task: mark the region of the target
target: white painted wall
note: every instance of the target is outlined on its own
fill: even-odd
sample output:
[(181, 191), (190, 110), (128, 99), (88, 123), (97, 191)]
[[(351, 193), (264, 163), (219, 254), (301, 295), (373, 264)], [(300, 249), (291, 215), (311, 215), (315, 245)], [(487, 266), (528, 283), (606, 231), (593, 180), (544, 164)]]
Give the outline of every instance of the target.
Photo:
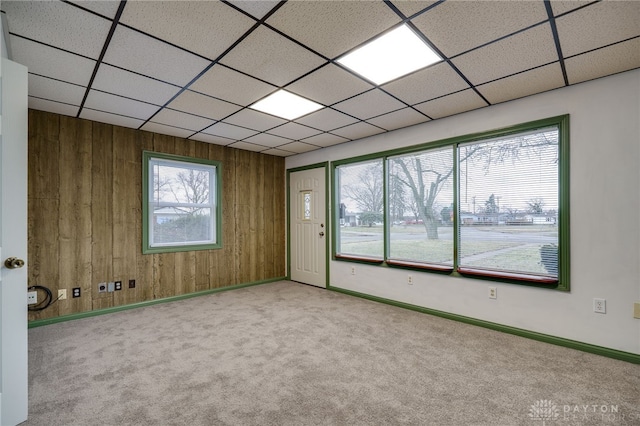
[[(566, 292), (413, 271), (414, 285), (407, 285), (406, 271), (396, 269), (334, 261), (330, 265), (330, 285), (394, 300), (619, 350), (640, 354), (640, 319), (633, 319), (633, 302), (640, 298), (640, 69), (620, 74), (367, 138), (286, 158), (286, 169), (324, 161), (331, 161), (493, 129), (564, 114), (570, 114), (571, 292)], [(592, 298), (606, 298), (608, 311), (605, 315), (593, 313)], [(488, 285), (497, 286), (498, 300), (488, 299)], [(356, 266), (356, 276), (349, 274), (352, 266)]]

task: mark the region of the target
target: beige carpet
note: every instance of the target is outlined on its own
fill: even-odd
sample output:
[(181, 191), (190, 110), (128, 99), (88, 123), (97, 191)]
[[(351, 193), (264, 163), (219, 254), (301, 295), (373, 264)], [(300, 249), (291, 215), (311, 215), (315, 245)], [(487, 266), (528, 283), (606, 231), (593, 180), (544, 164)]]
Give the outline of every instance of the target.
[(290, 282), (278, 282), (37, 328), (29, 330), (29, 419), (24, 425), (447, 425), (640, 425), (640, 366), (556, 346)]

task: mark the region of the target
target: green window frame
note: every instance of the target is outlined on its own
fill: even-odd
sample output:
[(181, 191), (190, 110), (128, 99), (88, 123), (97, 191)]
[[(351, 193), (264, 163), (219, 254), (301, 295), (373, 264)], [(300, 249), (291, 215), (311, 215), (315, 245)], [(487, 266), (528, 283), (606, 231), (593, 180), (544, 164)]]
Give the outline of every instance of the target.
[[(341, 258), (375, 263), (384, 261), (384, 241), (382, 229), (378, 224), (384, 220), (384, 162), (382, 158), (374, 158), (363, 161), (355, 161), (336, 166), (334, 173), (336, 180), (337, 205), (339, 206), (339, 218), (334, 223), (338, 224), (334, 240), (336, 249), (336, 256)], [(358, 214), (353, 214), (353, 206), (359, 206)], [(355, 233), (350, 230), (358, 228)]]
[[(374, 263), (386, 266), (428, 271), (466, 277), (543, 287), (566, 291), (570, 289), (569, 262), (569, 114), (493, 130), (397, 149), (332, 162), (332, 186), (334, 190), (332, 256), (334, 260)], [(350, 190), (345, 185), (344, 171), (377, 162), (382, 164), (376, 177), (383, 180), (383, 222), (374, 231), (382, 236), (382, 255), (369, 255), (356, 244), (345, 244), (349, 239), (344, 229), (345, 214), (353, 217), (359, 206), (353, 197), (345, 203), (345, 196)], [(471, 214), (469, 196), (473, 192), (479, 196)], [(529, 184), (523, 177), (533, 176), (535, 171), (536, 184)], [(511, 235), (504, 241), (500, 240), (502, 233)], [(437, 223), (437, 228), (429, 230), (429, 224)], [(347, 182), (357, 182), (353, 176)]]
[(142, 199), (143, 233), (143, 254), (217, 249), (222, 247), (222, 207), (221, 203), (222, 173), (222, 164), (217, 161), (160, 153), (143, 151), (143, 195)]

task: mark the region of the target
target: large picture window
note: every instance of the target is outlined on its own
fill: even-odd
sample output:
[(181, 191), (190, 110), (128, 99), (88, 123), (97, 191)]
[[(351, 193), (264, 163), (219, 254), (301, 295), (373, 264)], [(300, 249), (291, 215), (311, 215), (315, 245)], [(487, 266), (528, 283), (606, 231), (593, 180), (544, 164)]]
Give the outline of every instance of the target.
[(217, 248), (221, 246), (219, 235), (220, 209), (220, 164), (213, 161), (148, 152), (143, 153), (144, 168), (144, 190), (145, 198), (143, 204), (143, 253), (195, 250)]
[(564, 290), (569, 290), (569, 201), (568, 116), (561, 116), (484, 133), (465, 136), (334, 163), (336, 188), (336, 232), (335, 259), (384, 262), (389, 265), (484, 277), (511, 282), (548, 286)]

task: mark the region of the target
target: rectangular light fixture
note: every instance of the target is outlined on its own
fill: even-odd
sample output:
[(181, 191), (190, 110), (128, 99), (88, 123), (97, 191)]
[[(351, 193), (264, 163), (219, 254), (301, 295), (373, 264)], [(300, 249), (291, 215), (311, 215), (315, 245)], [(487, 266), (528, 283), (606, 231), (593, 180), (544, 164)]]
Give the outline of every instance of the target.
[(440, 61), (443, 59), (436, 53), (406, 25), (403, 25), (375, 39), (337, 60), (341, 64), (376, 84), (380, 85)]
[(293, 120), (309, 113), (323, 108), (323, 106), (294, 94), (281, 89), (266, 97), (250, 106), (250, 108), (289, 120)]

